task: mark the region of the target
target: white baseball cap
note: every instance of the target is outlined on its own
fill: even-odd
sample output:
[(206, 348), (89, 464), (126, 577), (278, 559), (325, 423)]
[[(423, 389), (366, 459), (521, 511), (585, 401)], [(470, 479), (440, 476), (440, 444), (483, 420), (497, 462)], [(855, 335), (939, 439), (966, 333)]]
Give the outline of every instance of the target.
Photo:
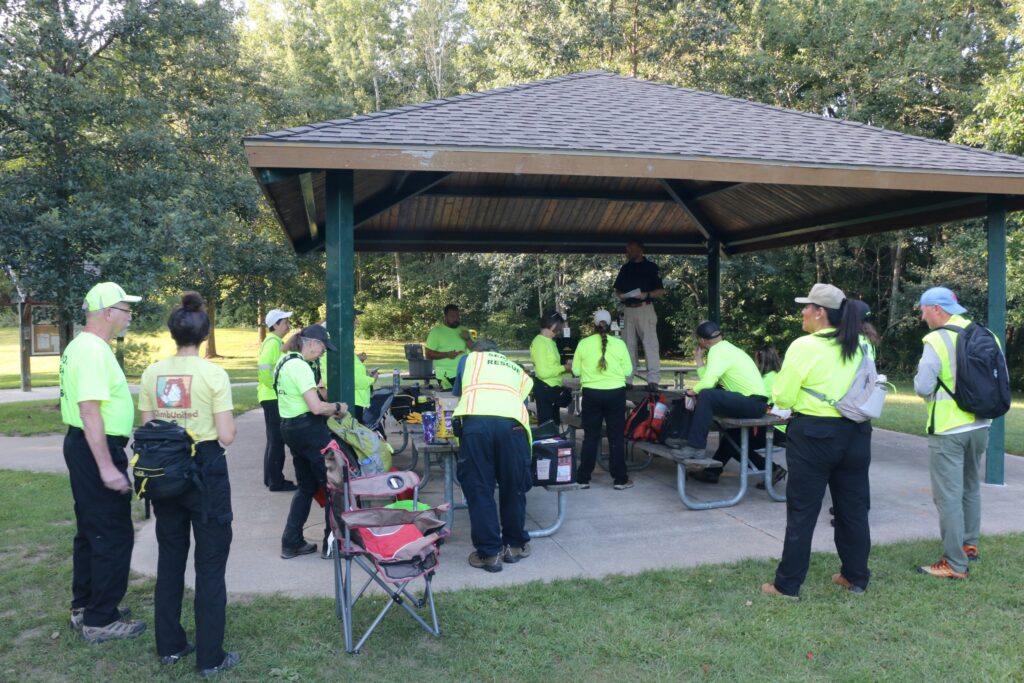
[(610, 312), (604, 309), (600, 309), (594, 313), (594, 324), (598, 324), (603, 322), (609, 325), (611, 324), (611, 317)]
[(265, 317), (265, 323), (268, 328), (272, 327), (280, 321), (280, 320), (290, 318), (293, 314), (292, 312), (288, 312), (275, 308), (268, 312)]

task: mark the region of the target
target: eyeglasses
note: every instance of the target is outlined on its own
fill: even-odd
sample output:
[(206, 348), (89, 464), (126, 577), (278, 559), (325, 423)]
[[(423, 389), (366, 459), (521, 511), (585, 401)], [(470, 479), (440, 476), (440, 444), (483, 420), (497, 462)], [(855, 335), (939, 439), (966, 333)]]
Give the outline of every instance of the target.
[(111, 306), (110, 308), (124, 312), (130, 315), (132, 315), (132, 310), (128, 308), (123, 308), (116, 306)]

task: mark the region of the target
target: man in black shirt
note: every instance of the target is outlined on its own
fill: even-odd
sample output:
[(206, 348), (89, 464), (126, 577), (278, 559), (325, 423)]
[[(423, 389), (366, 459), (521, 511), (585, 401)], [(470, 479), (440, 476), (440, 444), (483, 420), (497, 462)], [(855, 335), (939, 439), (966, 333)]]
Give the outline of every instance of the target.
[(647, 381), (651, 388), (656, 388), (660, 379), (660, 349), (656, 331), (657, 317), (652, 301), (665, 293), (657, 265), (645, 258), (642, 243), (635, 239), (628, 242), (626, 248), (627, 262), (621, 267), (613, 286), (616, 294), (625, 307), (625, 338), (635, 373), (638, 369), (638, 340), (643, 343), (647, 369)]

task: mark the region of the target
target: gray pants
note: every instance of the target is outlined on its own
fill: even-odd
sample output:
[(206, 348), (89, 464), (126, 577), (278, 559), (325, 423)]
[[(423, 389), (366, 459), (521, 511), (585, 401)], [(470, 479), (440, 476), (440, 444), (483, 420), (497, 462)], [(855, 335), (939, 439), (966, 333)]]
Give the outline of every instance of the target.
[(644, 349), (648, 383), (658, 383), (660, 379), (660, 349), (656, 330), (657, 316), (653, 304), (634, 307), (628, 307), (624, 308), (625, 342), (629, 351), (634, 373), (639, 372), (638, 353), (638, 343), (642, 342)]
[(980, 533), (981, 516), (980, 461), (987, 448), (989, 428), (980, 428), (971, 431), (953, 434), (935, 434), (928, 437), (930, 456), (930, 472), (933, 497), (939, 516), (944, 557), (955, 570), (962, 572), (968, 568), (968, 560), (963, 548), (964, 544), (977, 545)]

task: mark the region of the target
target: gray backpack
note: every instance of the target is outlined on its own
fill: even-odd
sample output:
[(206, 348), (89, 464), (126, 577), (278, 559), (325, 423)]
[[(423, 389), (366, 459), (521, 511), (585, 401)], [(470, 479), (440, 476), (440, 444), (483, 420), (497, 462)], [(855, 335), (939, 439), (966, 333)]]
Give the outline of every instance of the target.
[(868, 344), (861, 343), (862, 359), (850, 387), (839, 400), (829, 399), (825, 395), (805, 387), (804, 391), (835, 408), (843, 416), (859, 424), (880, 417), (889, 388), (886, 376), (878, 374), (874, 360), (869, 353)]

